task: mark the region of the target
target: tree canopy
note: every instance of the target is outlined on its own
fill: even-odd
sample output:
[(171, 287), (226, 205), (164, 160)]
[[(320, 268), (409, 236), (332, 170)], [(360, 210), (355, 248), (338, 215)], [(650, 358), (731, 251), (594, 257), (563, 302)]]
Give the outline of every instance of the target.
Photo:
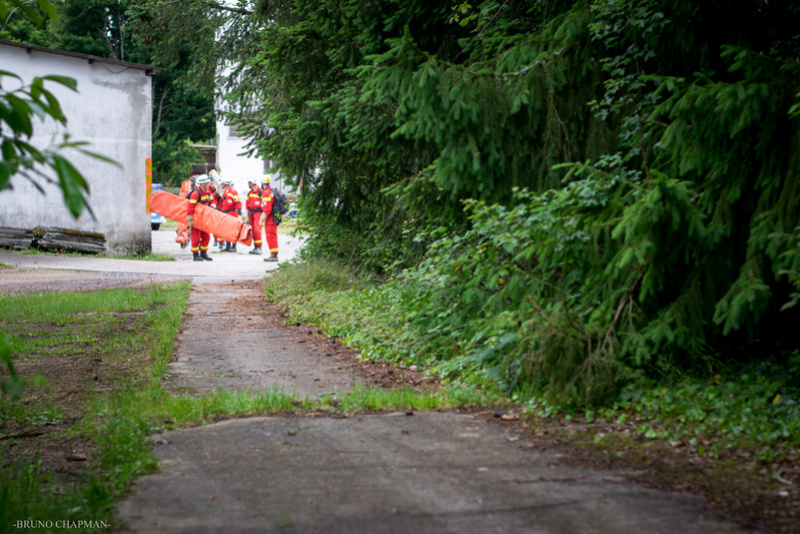
[(17, 15), (7, 16), (8, 22), (0, 33), (0, 37), (58, 49), (83, 53), (124, 61), (162, 66), (166, 69), (153, 76), (153, 140), (154, 180), (170, 185), (176, 185), (186, 178), (191, 164), (202, 160), (197, 151), (188, 146), (187, 141), (205, 143), (215, 137), (214, 86), (195, 82), (189, 72), (195, 61), (196, 36), (181, 31), (174, 55), (156, 57), (149, 43), (151, 29), (142, 25), (135, 2), (128, 0), (53, 0), (51, 9), (58, 17), (49, 19), (38, 5), (29, 7), (29, 11), (38, 16), (43, 24), (36, 24), (37, 20)]
[[(223, 4), (208, 0), (135, 1), (140, 22), (154, 28), (182, 29), (202, 40), (207, 61), (196, 63), (195, 79), (208, 82), (225, 65), (233, 67), (223, 93), (234, 111), (229, 118), (254, 139), (250, 150), (279, 163), (282, 173), (302, 183), (304, 212), (314, 232), (308, 251), (334, 255), (404, 281), (414, 303), (408, 319), (422, 330), (450, 329), (472, 361), (491, 368), (511, 387), (534, 383), (554, 393), (595, 402), (636, 372), (662, 372), (669, 368), (702, 368), (709, 358), (791, 353), (797, 345), (800, 197), (798, 118), (800, 111), (800, 7), (784, 1), (680, 2), (673, 0), (491, 0), (448, 4), (415, 0), (262, 0)], [(151, 45), (161, 54), (175, 53), (181, 32), (152, 32)]]

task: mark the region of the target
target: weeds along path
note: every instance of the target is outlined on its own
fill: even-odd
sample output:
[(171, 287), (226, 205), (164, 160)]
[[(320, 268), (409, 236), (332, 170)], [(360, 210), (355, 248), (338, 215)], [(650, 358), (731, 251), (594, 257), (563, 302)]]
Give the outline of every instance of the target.
[[(122, 531), (145, 533), (212, 533), (245, 532), (320, 533), (615, 533), (721, 533), (753, 531), (706, 508), (700, 498), (651, 490), (626, 481), (629, 474), (566, 466), (557, 452), (543, 448), (516, 433), (514, 427), (487, 424), (486, 415), (451, 412), (403, 412), (396, 413), (331, 415), (310, 414), (232, 419), (195, 428), (168, 431), (151, 437), (161, 470), (138, 479), (130, 496), (116, 508)], [(264, 302), (259, 281), (195, 286), (168, 386), (177, 392), (188, 390), (200, 393), (211, 388), (257, 389), (275, 386), (308, 397), (331, 391), (345, 391), (357, 383), (383, 383), (402, 372), (380, 372), (356, 361), (344, 348), (313, 334), (307, 327), (282, 325), (276, 310)], [(407, 374), (404, 378), (413, 385), (419, 378)]]

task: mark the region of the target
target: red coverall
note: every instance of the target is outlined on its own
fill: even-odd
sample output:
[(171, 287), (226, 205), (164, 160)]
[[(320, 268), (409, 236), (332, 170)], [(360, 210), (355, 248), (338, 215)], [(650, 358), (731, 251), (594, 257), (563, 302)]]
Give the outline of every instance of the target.
[(246, 208), (248, 212), (248, 221), (252, 229), (254, 246), (260, 248), (262, 245), (261, 226), (260, 221), (262, 214), (262, 201), (261, 192), (256, 184), (248, 192), (246, 200)]
[[(189, 201), (187, 209), (187, 215), (193, 215), (198, 203), (207, 205), (211, 205), (211, 197), (207, 189), (202, 185), (192, 190), (189, 196)], [(210, 233), (202, 231), (195, 227), (191, 227), (191, 250), (195, 255), (201, 251), (207, 251), (210, 239)]]
[(274, 197), (272, 189), (270, 185), (265, 185), (261, 192), (262, 196), (261, 206), (265, 217), (265, 236), (269, 249), (272, 254), (278, 254), (278, 248), (277, 227), (271, 214), (273, 205)]
[[(210, 206), (216, 210), (221, 201), (221, 197), (216, 189), (213, 185), (209, 185), (209, 193), (211, 200)], [(215, 245), (219, 244), (219, 241), (215, 235), (214, 237), (214, 243)]]
[(218, 206), (219, 209), (229, 215), (238, 216), (238, 210), (241, 210), (242, 206), (239, 196), (235, 189), (231, 186), (227, 186), (223, 190), (221, 197), (221, 202)]
[[(186, 246), (186, 242), (190, 235), (186, 225), (182, 223), (178, 223), (175, 241), (180, 244), (182, 249)], [(185, 180), (181, 185), (179, 196), (185, 198), (191, 189), (191, 180)]]

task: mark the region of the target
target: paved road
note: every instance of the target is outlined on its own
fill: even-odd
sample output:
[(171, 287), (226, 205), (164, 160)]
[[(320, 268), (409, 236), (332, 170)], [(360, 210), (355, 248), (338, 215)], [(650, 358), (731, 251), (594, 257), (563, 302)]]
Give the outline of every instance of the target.
[[(24, 255), (0, 249), (0, 262), (28, 269), (53, 269), (88, 272), (103, 273), (107, 276), (166, 276), (192, 279), (196, 283), (216, 282), (222, 280), (243, 280), (263, 278), (268, 270), (275, 270), (279, 264), (263, 262), (264, 256), (248, 255), (249, 247), (239, 247), (238, 253), (211, 252), (212, 262), (193, 262), (190, 249), (182, 249), (174, 242), (175, 232), (174, 228), (163, 228), (153, 232), (152, 246), (153, 252), (165, 254), (175, 257), (175, 261), (163, 261), (159, 262), (108, 258), (91, 256), (59, 256), (46, 254), (32, 255)], [(284, 261), (293, 258), (302, 246), (302, 239), (279, 234), (280, 260)]]
[(625, 473), (573, 468), (561, 464), (557, 454), (540, 450), (507, 430), (461, 413), (396, 413), (338, 418), (267, 417), (233, 420), (193, 429), (170, 432), (157, 436), (156, 452), (161, 461), (161, 472), (140, 478), (131, 497), (122, 502), (118, 510), (125, 531), (145, 533), (226, 533), (261, 532), (341, 534), (354, 533), (484, 534), (488, 533), (663, 534), (752, 532), (709, 511), (694, 497), (656, 491), (625, 482)]

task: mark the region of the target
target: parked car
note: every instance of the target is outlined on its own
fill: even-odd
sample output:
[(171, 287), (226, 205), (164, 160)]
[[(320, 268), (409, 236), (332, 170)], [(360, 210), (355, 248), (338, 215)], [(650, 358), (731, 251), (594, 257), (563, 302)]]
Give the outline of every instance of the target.
[[(155, 231), (159, 230), (161, 224), (165, 222), (166, 218), (159, 214), (155, 213), (151, 213), (151, 230)], [(152, 191), (162, 190), (162, 184), (152, 184)]]

